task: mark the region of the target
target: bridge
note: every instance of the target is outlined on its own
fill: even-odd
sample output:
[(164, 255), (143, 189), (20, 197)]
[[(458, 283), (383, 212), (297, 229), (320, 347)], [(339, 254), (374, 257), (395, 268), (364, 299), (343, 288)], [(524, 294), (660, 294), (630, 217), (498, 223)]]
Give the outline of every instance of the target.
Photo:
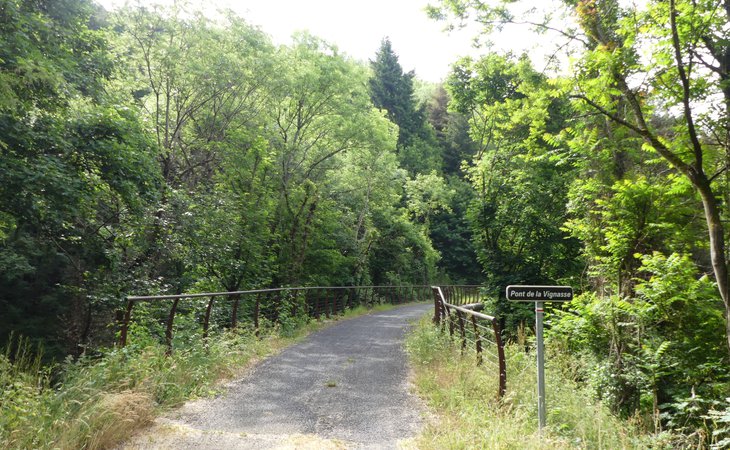
[(121, 318), (120, 345), (127, 345), (129, 325), (134, 322), (136, 308), (150, 308), (164, 320), (168, 352), (172, 352), (176, 317), (199, 314), (201, 338), (208, 339), (212, 329), (251, 327), (255, 333), (264, 321), (274, 322), (298, 313), (314, 319), (332, 316), (351, 308), (382, 303), (399, 305), (393, 309), (335, 323), (255, 367), (247, 376), (230, 384), (225, 395), (189, 403), (177, 411), (156, 421), (152, 428), (128, 441), (125, 448), (283, 448), (289, 447), (330, 448), (352, 447), (395, 448), (417, 433), (422, 425), (422, 406), (409, 390), (406, 358), (402, 346), (405, 333), (412, 321), (427, 314), (442, 331), (451, 335), (466, 357), (473, 353), (474, 363), (493, 369), (499, 380), (498, 397), (504, 394), (506, 375), (499, 323), (495, 318), (481, 312), (483, 287), (462, 285), (428, 286), (367, 286), (299, 287), (243, 291), (128, 297), (126, 310)]

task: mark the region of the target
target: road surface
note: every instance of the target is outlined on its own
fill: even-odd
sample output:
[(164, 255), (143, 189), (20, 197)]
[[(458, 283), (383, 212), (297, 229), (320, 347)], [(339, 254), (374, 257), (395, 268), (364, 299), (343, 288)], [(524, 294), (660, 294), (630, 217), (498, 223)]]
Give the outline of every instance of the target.
[(408, 441), (420, 431), (423, 410), (418, 400), (409, 390), (407, 360), (403, 347), (403, 339), (409, 324), (433, 308), (429, 304), (406, 306), (342, 321), (311, 335), (301, 342), (262, 362), (243, 378), (230, 383), (226, 393), (216, 398), (192, 401), (165, 418), (158, 419), (152, 428), (130, 440), (123, 449), (174, 449), (363, 448), (387, 449), (409, 446)]

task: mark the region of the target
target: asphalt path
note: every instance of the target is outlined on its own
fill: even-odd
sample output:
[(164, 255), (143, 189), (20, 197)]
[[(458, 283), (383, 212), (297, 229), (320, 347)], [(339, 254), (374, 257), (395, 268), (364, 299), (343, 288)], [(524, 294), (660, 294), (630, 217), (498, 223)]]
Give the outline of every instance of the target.
[(226, 393), (216, 398), (190, 402), (172, 415), (157, 422), (154, 430), (132, 440), (125, 448), (209, 448), (224, 449), (273, 448), (396, 448), (418, 433), (421, 426), (422, 406), (409, 389), (407, 360), (403, 347), (404, 335), (412, 322), (432, 309), (431, 305), (419, 304), (406, 306), (342, 321), (311, 335), (304, 340), (265, 360), (244, 377), (229, 384)]

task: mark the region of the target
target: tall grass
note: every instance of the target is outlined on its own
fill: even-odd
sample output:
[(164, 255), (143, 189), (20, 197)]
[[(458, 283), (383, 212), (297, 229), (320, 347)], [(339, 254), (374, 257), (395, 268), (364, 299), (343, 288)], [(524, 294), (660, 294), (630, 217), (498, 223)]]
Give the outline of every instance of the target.
[[(97, 449), (113, 447), (166, 409), (179, 405), (188, 399), (215, 393), (219, 381), (239, 374), (254, 361), (279, 350), (315, 330), (328, 325), (332, 320), (310, 321), (302, 320), (296, 328), (272, 326), (255, 336), (252, 330), (243, 328), (218, 334), (206, 343), (200, 338), (200, 329), (191, 329), (177, 337), (175, 351), (169, 356), (164, 355), (166, 349), (145, 326), (136, 325), (130, 328), (130, 346), (103, 350), (100, 357), (69, 360), (55, 367), (41, 367), (40, 353), (22, 338), (0, 355), (0, 449)], [(369, 309), (360, 308), (346, 312), (346, 317), (369, 313)], [(59, 381), (52, 383), (52, 372)], [(389, 309), (378, 305), (377, 310)]]
[[(35, 360), (13, 358), (7, 353), (0, 358), (0, 385), (3, 395), (0, 405), (0, 447), (29, 449), (60, 448), (64, 449), (107, 448), (149, 420), (161, 409), (179, 404), (189, 398), (210, 393), (216, 380), (230, 375), (253, 358), (268, 354), (277, 347), (277, 339), (272, 335), (258, 340), (248, 332), (225, 333), (211, 342), (207, 349), (203, 342), (174, 352), (171, 356), (165, 357), (165, 347), (156, 343), (106, 350), (101, 358), (93, 360), (68, 361), (55, 369), (60, 372), (60, 382), (51, 386), (49, 368), (42, 369)], [(20, 343), (23, 353), (31, 353), (26, 343)]]
[(501, 401), (497, 399), (498, 373), (496, 366), (488, 360), (480, 368), (475, 365), (474, 350), (466, 351), (462, 357), (459, 345), (424, 318), (409, 336), (406, 344), (415, 372), (415, 384), (419, 393), (436, 414), (415, 444), (422, 449), (622, 449), (664, 448), (660, 439), (643, 433), (631, 423), (615, 417), (602, 405), (592, 399), (587, 390), (570, 378), (570, 359), (559, 355), (550, 355), (546, 364), (548, 426), (541, 434), (537, 429), (537, 405), (535, 355), (519, 345), (508, 345), (505, 350), (507, 362), (507, 393)]

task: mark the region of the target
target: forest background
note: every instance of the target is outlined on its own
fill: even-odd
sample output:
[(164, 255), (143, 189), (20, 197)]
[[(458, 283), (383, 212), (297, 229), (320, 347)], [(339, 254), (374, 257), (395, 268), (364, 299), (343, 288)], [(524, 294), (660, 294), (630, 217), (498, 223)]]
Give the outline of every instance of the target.
[(494, 52), (456, 62), (444, 84), (426, 84), (402, 68), (387, 38), (368, 65), (355, 61), (327, 42), (306, 33), (297, 34), (290, 45), (274, 46), (265, 33), (231, 12), (216, 20), (186, 8), (127, 7), (110, 13), (89, 0), (0, 0), (0, 340), (7, 344), (13, 333), (43, 344), (48, 359), (80, 356), (112, 342), (114, 315), (126, 295), (252, 289), (264, 287), (456, 283), (483, 284), (494, 294), (490, 310), (501, 318), (508, 337), (516, 338), (533, 317), (529, 307), (506, 303), (500, 293), (507, 284), (569, 284), (581, 293), (571, 304), (552, 312), (549, 322), (551, 345), (576, 356), (575, 376), (620, 415), (690, 435), (708, 432), (708, 423), (730, 423), (727, 222), (730, 193), (730, 44), (725, 37), (730, 23), (730, 1), (648, 1), (638, 6), (615, 0), (558, 1), (573, 25), (555, 25), (551, 17), (515, 16), (510, 3), (446, 0), (428, 10), (437, 19), (478, 22), (488, 34), (506, 24), (522, 23), (563, 37), (570, 64), (559, 71), (536, 71), (526, 55)]

